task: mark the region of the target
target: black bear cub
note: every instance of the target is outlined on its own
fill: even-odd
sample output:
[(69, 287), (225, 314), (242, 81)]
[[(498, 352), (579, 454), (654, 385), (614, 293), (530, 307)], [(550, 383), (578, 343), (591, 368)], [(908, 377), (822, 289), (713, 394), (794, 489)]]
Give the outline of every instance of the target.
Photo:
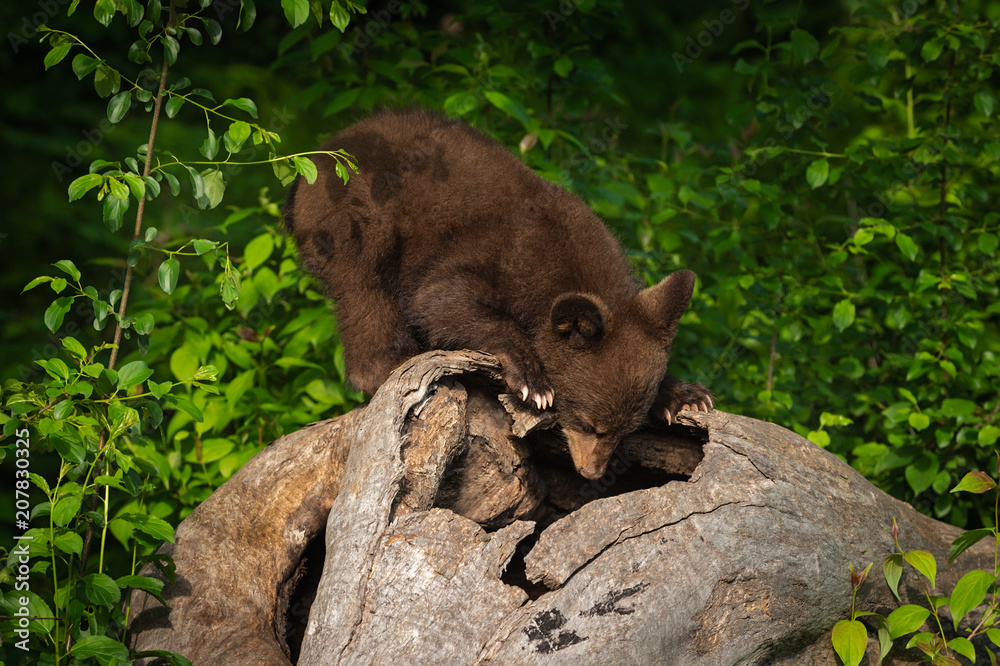
[(360, 170), (345, 187), (330, 156), (317, 156), (318, 178), (312, 186), (299, 176), (286, 203), (285, 224), (294, 235), (305, 266), (324, 282), (330, 296), (335, 298), (348, 378), (357, 388), (372, 394), (405, 360), (429, 349), (474, 349), (497, 355), (510, 390), (538, 408), (555, 408), (578, 473), (590, 479), (600, 478), (620, 438), (638, 427), (647, 413), (670, 423), (680, 409), (711, 410), (712, 398), (702, 385), (681, 382), (666, 373), (670, 346), (692, 293), (696, 276), (688, 270), (677, 271), (653, 287), (639, 290), (620, 247), (606, 227), (579, 198), (537, 176), (503, 147), (461, 122), (424, 111), (382, 111), (338, 133), (323, 149), (343, 149), (355, 157)]

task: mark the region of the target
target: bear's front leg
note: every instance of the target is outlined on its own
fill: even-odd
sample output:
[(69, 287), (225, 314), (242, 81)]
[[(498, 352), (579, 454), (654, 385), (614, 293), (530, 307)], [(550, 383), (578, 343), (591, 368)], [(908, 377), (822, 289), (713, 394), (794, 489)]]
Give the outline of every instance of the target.
[(708, 389), (700, 383), (693, 383), (683, 382), (667, 373), (661, 383), (657, 397), (654, 402), (650, 412), (653, 418), (673, 424), (679, 411), (686, 410), (710, 412), (714, 407), (714, 400)]
[(495, 355), (501, 363), (503, 377), (509, 389), (523, 401), (540, 409), (552, 407), (555, 395), (542, 363), (531, 341), (512, 316), (502, 308), (492, 304), (496, 302), (477, 278), (459, 272), (448, 280), (426, 286), (418, 292), (409, 316), (411, 321), (425, 336), (430, 348), (447, 349), (471, 349)]

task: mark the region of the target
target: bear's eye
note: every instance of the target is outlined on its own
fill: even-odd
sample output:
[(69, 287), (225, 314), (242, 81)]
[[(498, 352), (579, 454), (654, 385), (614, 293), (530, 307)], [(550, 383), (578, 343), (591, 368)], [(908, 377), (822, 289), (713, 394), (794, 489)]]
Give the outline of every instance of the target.
[(583, 433), (588, 434), (595, 434), (595, 428), (587, 422), (581, 421), (580, 423), (580, 427)]

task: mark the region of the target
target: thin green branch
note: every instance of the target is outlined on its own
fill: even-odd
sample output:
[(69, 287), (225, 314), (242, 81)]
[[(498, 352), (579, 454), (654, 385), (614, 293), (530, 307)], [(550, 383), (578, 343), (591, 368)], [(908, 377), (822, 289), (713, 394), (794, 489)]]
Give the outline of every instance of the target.
[(264, 160), (241, 162), (231, 161), (227, 160), (223, 161), (178, 161), (162, 164), (158, 164), (153, 170), (155, 171), (164, 169), (171, 166), (182, 165), (190, 165), (213, 166), (220, 167), (226, 165), (232, 165), (241, 166), (266, 164), (283, 161), (297, 157), (319, 154), (326, 155), (345, 162), (353, 167), (353, 163), (344, 156), (347, 154), (342, 151), (308, 151), (282, 156), (278, 156)]
[[(154, 106), (149, 137), (147, 145), (147, 157), (144, 163), (143, 176), (148, 177), (151, 172), (153, 151), (166, 83), (168, 68), (167, 60), (164, 60), (161, 70), (158, 92), (154, 100)], [(108, 368), (113, 369), (116, 363), (123, 329), (120, 322), (125, 316), (134, 268), (130, 265), (127, 269), (123, 287), (119, 311), (119, 317), (116, 323), (112, 350)], [(139, 197), (133, 239), (138, 241), (141, 233), (145, 204), (145, 197)], [(168, 25), (172, 25), (174, 20), (174, 2), (171, 0)]]

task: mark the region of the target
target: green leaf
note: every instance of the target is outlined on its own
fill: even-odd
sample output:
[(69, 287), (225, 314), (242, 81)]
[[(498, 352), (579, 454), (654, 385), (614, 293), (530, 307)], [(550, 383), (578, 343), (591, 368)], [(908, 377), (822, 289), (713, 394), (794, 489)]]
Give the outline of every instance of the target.
[(103, 219), (106, 226), (111, 232), (117, 231), (121, 226), (123, 217), (129, 206), (129, 199), (125, 198), (120, 198), (113, 194), (109, 194), (104, 198), (103, 213)]
[(1000, 428), (993, 425), (985, 425), (980, 431), (977, 438), (979, 445), (987, 447), (993, 446), (1000, 436)]
[(135, 319), (133, 326), (137, 333), (143, 335), (147, 335), (152, 331), (155, 324), (155, 319), (153, 314), (149, 312), (146, 312)]
[(237, 29), (244, 32), (248, 31), (255, 21), (256, 15), (256, 9), (254, 0), (240, 0), (241, 6), (240, 15), (237, 24)]
[(121, 199), (129, 199), (129, 192), (127, 186), (119, 178), (113, 177), (106, 178), (106, 184), (108, 185), (110, 194)]
[(121, 591), (117, 584), (112, 578), (105, 574), (101, 573), (93, 573), (82, 577), (82, 582), (84, 583), (86, 594), (89, 600), (98, 605), (110, 607), (118, 603), (121, 598)]
[(824, 430), (818, 430), (816, 431), (810, 431), (807, 435), (807, 439), (808, 439), (818, 446), (825, 448), (829, 446), (831, 441), (828, 433)]
[(252, 130), (251, 126), (244, 121), (238, 120), (231, 123), (225, 135), (226, 148), (228, 152), (234, 153), (239, 152), (244, 142), (250, 137)]
[(901, 606), (890, 613), (887, 619), (891, 629), (890, 635), (893, 640), (902, 636), (916, 631), (920, 628), (930, 615), (930, 610), (916, 605), (909, 604)]
[(118, 369), (118, 377), (117, 388), (122, 391), (135, 386), (152, 376), (153, 372), (144, 361), (139, 360), (128, 363)]
[(309, 4), (308, 0), (281, 0), (281, 4), (287, 19), (294, 29), (307, 20), (309, 16)]
[(889, 625), (887, 619), (877, 614), (872, 614), (876, 619), (878, 627), (877, 631), (879, 640), (880, 650), (880, 655), (877, 664), (881, 664), (891, 650), (893, 643), (891, 639), (891, 630)]
[(80, 272), (72, 261), (64, 259), (56, 262), (53, 265), (69, 275), (76, 281), (79, 281), (81, 274)]
[(970, 400), (964, 399), (947, 399), (943, 401), (941, 409), (943, 415), (947, 417), (955, 417), (968, 416), (973, 414), (976, 408), (976, 404)]
[(101, 61), (82, 53), (75, 56), (72, 62), (72, 70), (79, 80), (93, 72), (97, 68)]
[(352, 106), (357, 100), (362, 90), (361, 88), (350, 88), (352, 89), (343, 90), (337, 93), (326, 107), (323, 112), (324, 117), (336, 114)]
[[(23, 596), (27, 598), (27, 617), (44, 619), (32, 619), (28, 624), (28, 628), (32, 633), (45, 634), (51, 632), (54, 626), (54, 614), (46, 602), (35, 593), (27, 590), (17, 592), (18, 597)], [(7, 601), (13, 594), (14, 583), (9, 583), (11, 590), (8, 594)], [(16, 609), (6, 605), (6, 610), (14, 611), (20, 609), (20, 603)], [(4, 599), (0, 595), (0, 609), (4, 609)], [(9, 663), (15, 663), (12, 659)]]
[(65, 419), (73, 411), (74, 403), (72, 400), (63, 400), (55, 405), (52, 410), (53, 418), (58, 421)]
[(81, 502), (80, 496), (75, 494), (64, 495), (57, 500), (51, 511), (51, 516), (54, 523), (59, 526), (65, 526), (79, 513)]
[(218, 169), (207, 173), (203, 176), (204, 192), (203, 196), (198, 198), (199, 207), (206, 210), (214, 208), (219, 205), (224, 196), (226, 184), (222, 171)]
[(154, 538), (172, 543), (174, 542), (174, 531), (170, 524), (159, 518), (148, 514), (124, 513), (117, 517), (131, 523), (133, 527)]
[(966, 638), (961, 636), (958, 636), (948, 641), (947, 645), (953, 650), (967, 659), (974, 664), (976, 663), (975, 649), (973, 643)]
[(802, 64), (806, 64), (816, 57), (819, 52), (819, 42), (809, 33), (803, 30), (797, 29), (792, 29), (790, 36), (793, 56)]
[(854, 421), (848, 417), (842, 415), (823, 412), (820, 417), (820, 422), (822, 427), (833, 426), (844, 426), (853, 424)]
[(247, 268), (252, 270), (266, 262), (273, 252), (274, 248), (274, 238), (269, 234), (265, 233), (258, 236), (251, 240), (247, 245), (244, 251), (244, 261)]
[(109, 120), (113, 123), (118, 123), (125, 115), (129, 109), (131, 104), (131, 91), (122, 91), (111, 98), (108, 105), (107, 113)]
[(961, 619), (971, 610), (977, 607), (983, 602), (990, 587), (996, 580), (996, 576), (981, 570), (972, 570), (965, 574), (954, 587), (951, 595), (950, 608), (956, 633)]
[(911, 237), (901, 232), (896, 233), (895, 241), (897, 246), (906, 258), (911, 261), (915, 260), (918, 253), (918, 247)]
[(573, 62), (568, 56), (563, 56), (555, 61), (553, 69), (560, 77), (565, 78), (569, 75), (573, 68)]
[(220, 294), (224, 303), (228, 309), (234, 309), (240, 298), (242, 291), (242, 285), (240, 277), (237, 272), (232, 271), (230, 263), (224, 276), (220, 289)]
[(212, 438), (203, 440), (199, 459), (198, 451), (193, 449), (185, 458), (188, 462), (200, 462), (207, 464), (217, 461), (223, 458), (233, 450), (234, 446), (233, 442), (222, 438)]
[(448, 116), (463, 116), (478, 108), (479, 102), (476, 96), (470, 92), (459, 92), (451, 95), (444, 100), (442, 104), (442, 109)]
[(985, 473), (981, 471), (973, 471), (966, 474), (962, 479), (950, 492), (954, 493), (963, 491), (977, 494), (981, 494), (990, 490), (996, 488), (996, 483)]
[(109, 441), (114, 439), (120, 436), (126, 432), (134, 425), (139, 422), (139, 415), (137, 410), (120, 403), (114, 403), (109, 408), (109, 418), (113, 421), (111, 429), (109, 433)]
[(195, 199), (202, 199), (205, 195), (205, 183), (201, 174), (195, 169), (189, 166), (184, 167), (188, 171), (192, 186)]
[(846, 666), (858, 666), (863, 658), (867, 644), (867, 631), (864, 624), (856, 620), (840, 620), (834, 625), (831, 638), (834, 650)]
[(315, 165), (309, 157), (299, 156), (291, 159), (297, 172), (305, 177), (308, 183), (312, 184), (316, 181), (318, 173)]
[(185, 412), (196, 421), (200, 422), (204, 420), (204, 416), (200, 410), (192, 403), (187, 399), (181, 396), (173, 395), (168, 396), (170, 404)]
[(117, 71), (102, 62), (98, 64), (94, 79), (95, 90), (101, 98), (105, 98), (113, 94), (117, 93), (120, 87), (121, 77)]
[(333, 0), (330, 7), (329, 16), (331, 22), (342, 34), (346, 29), (350, 20), (350, 15), (346, 9), (341, 3), (340, 0)]
[(197, 255), (201, 255), (216, 248), (219, 243), (204, 239), (192, 239), (192, 245)]
[(248, 389), (253, 386), (257, 374), (255, 370), (251, 369), (243, 372), (238, 375), (229, 382), (225, 392), (226, 399), (231, 409), (239, 402), (239, 400)]
[(40, 276), (31, 280), (23, 289), (21, 293), (28, 291), (41, 284), (46, 283), (52, 282), (53, 278), (49, 276)]
[(173, 385), (171, 382), (164, 382), (160, 383), (150, 380), (146, 382), (150, 391), (156, 399), (160, 399), (170, 391)]
[(44, 359), (36, 361), (36, 363), (44, 368), (54, 379), (69, 380), (69, 370), (65, 363), (60, 358), (53, 358), (49, 359)]
[(141, 200), (142, 196), (148, 191), (148, 199), (156, 198), (160, 193), (161, 189), (159, 181), (154, 176), (146, 176), (140, 177), (133, 174), (125, 174), (125, 178), (129, 185), (135, 197)]
[(101, 185), (104, 181), (104, 177), (99, 174), (88, 174), (77, 178), (71, 182), (68, 189), (69, 199), (71, 202), (79, 199), (90, 190)]
[(840, 332), (846, 329), (855, 321), (856, 309), (854, 303), (849, 299), (844, 299), (837, 303), (833, 311), (833, 323)]
[(168, 35), (161, 38), (161, 41), (163, 45), (164, 57), (168, 65), (174, 65), (180, 50), (180, 44), (178, 40), (171, 36)]
[(937, 456), (930, 453), (924, 452), (911, 464), (907, 465), (904, 471), (904, 476), (916, 496), (926, 490), (932, 485), (940, 470), (940, 464)]
[(916, 569), (920, 573), (927, 577), (930, 582), (931, 588), (935, 587), (935, 583), (937, 567), (936, 562), (933, 556), (930, 552), (922, 550), (917, 550), (904, 553), (904, 559)]
[(41, 476), (35, 473), (29, 473), (29, 477), (32, 482), (48, 496), (51, 495), (51, 490), (46, 480)]
[(952, 542), (947, 566), (951, 565), (955, 559), (969, 548), (984, 538), (996, 536), (994, 530), (990, 528), (980, 528), (965, 532)]
[(124, 663), (129, 663), (129, 652), (127, 647), (123, 644), (106, 636), (95, 635), (83, 638), (76, 642), (70, 650), (70, 654), (79, 659), (94, 658), (103, 666), (117, 662)]
[(997, 104), (996, 98), (989, 92), (985, 90), (981, 90), (975, 94), (974, 99), (975, 108), (982, 114), (988, 117), (991, 116), (996, 108)]
[(257, 108), (254, 102), (248, 98), (239, 98), (235, 99), (228, 99), (223, 102), (222, 106), (233, 106), (250, 114), (253, 118), (257, 118), (258, 116)]
[(119, 477), (104, 475), (100, 475), (94, 479), (95, 484), (113, 487), (120, 490), (126, 490)]
[(72, 42), (63, 42), (53, 47), (46, 55), (44, 59), (44, 66), (46, 70), (60, 62), (69, 52), (72, 46)]
[(218, 368), (213, 365), (205, 365), (199, 367), (192, 377), (191, 379), (198, 381), (216, 381), (218, 376)]
[(932, 62), (938, 58), (942, 52), (944, 47), (944, 40), (939, 37), (926, 41), (921, 49), (921, 57), (927, 62)]
[(46, 327), (54, 334), (62, 325), (65, 314), (69, 311), (75, 298), (66, 296), (56, 299), (45, 311), (43, 319)]
[(981, 233), (977, 241), (977, 244), (981, 252), (990, 256), (994, 255), (1000, 243), (1000, 239), (996, 235), (988, 233)]
[(174, 118), (186, 101), (185, 98), (178, 95), (172, 95), (167, 101), (164, 106), (168, 118)]
[(158, 270), (158, 279), (160, 287), (165, 293), (170, 294), (174, 291), (178, 279), (180, 266), (179, 262), (176, 258), (172, 256), (162, 262)]
[(164, 178), (168, 181), (173, 196), (178, 196), (180, 192), (180, 185), (179, 181), (176, 176), (166, 171), (162, 172)]
[(882, 566), (883, 572), (887, 584), (895, 597), (899, 600), (898, 590), (898, 586), (903, 570), (903, 559), (901, 554), (897, 553), (884, 558)]
[(288, 185), (296, 178), (296, 172), (289, 164), (289, 160), (278, 160), (271, 163), (274, 174), (280, 180), (283, 185)]
[(852, 239), (853, 243), (857, 246), (862, 246), (866, 245), (872, 241), (874, 237), (874, 233), (872, 229), (863, 227), (858, 229), (857, 230)]
[(530, 130), (530, 117), (521, 102), (514, 100), (499, 92), (495, 91), (485, 91), (483, 94), (492, 105), (504, 112), (520, 121), (525, 128)]
[(164, 581), (145, 576), (131, 575), (120, 576), (116, 581), (117, 585), (124, 590), (126, 588), (142, 590), (156, 597), (160, 597), (164, 585)]
[(207, 133), (207, 137), (200, 149), (201, 154), (209, 160), (214, 160), (218, 152), (219, 148), (218, 140), (214, 132), (211, 128), (208, 128)]
[(55, 537), (52, 542), (55, 547), (68, 554), (74, 554), (78, 556), (82, 554), (83, 541), (80, 535), (73, 532), (66, 532)]
[(222, 35), (222, 28), (218, 21), (211, 19), (207, 19), (203, 17), (202, 19), (205, 29), (208, 34), (213, 45), (217, 45), (221, 39)]
[(96, 20), (106, 27), (108, 27), (113, 18), (115, 11), (115, 5), (114, 0), (96, 0), (94, 11), (94, 16)]
[(916, 430), (921, 431), (927, 428), (930, 424), (930, 418), (925, 414), (914, 412), (909, 413), (908, 424)]
[(821, 187), (827, 181), (829, 174), (829, 164), (825, 158), (821, 158), (812, 162), (807, 168), (806, 177), (808, 183), (814, 189)]

